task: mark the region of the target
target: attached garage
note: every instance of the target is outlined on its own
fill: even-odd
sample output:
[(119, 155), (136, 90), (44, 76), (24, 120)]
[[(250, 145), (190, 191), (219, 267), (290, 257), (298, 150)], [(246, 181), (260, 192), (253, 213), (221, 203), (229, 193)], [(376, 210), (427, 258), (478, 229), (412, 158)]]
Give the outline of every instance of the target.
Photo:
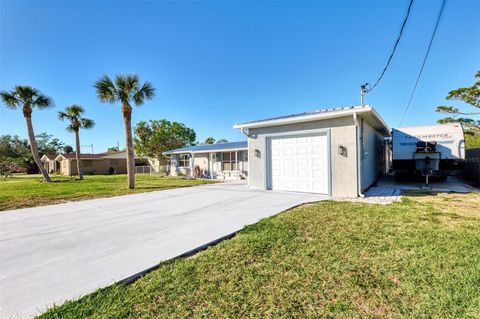
[(372, 185), (384, 171), (385, 161), (385, 137), (390, 136), (390, 130), (374, 108), (368, 105), (318, 110), (297, 114), (238, 124), (233, 127), (240, 129), (248, 138), (249, 175), (248, 182), (250, 188), (280, 191), (288, 191), (324, 194), (336, 197), (349, 197), (362, 196), (362, 192)]

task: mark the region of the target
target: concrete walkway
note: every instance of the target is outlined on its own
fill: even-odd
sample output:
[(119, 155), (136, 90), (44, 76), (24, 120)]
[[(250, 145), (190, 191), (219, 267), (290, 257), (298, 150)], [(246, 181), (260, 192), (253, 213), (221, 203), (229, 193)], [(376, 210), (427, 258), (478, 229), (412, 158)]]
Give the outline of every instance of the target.
[(84, 201), (4, 212), (0, 212), (0, 318), (24, 318), (39, 314), (54, 303), (59, 304), (66, 300), (78, 297), (143, 271), (161, 262), (175, 257), (237, 231), (248, 225), (302, 203), (327, 199), (323, 196), (310, 194), (255, 191), (248, 190), (245, 184), (233, 183), (217, 184)]

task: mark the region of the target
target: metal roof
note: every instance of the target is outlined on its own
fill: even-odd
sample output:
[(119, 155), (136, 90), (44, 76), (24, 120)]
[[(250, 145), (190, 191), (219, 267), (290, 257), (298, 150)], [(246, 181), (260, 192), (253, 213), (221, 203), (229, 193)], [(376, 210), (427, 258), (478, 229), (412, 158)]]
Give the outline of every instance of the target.
[(175, 154), (182, 153), (202, 152), (219, 151), (223, 151), (241, 149), (248, 149), (248, 141), (240, 141), (238, 142), (219, 143), (215, 144), (205, 144), (193, 146), (186, 147), (172, 150), (164, 152), (165, 155)]
[(376, 129), (389, 136), (391, 135), (389, 127), (381, 117), (371, 105), (356, 105), (358, 106), (353, 106), (329, 108), (320, 109), (294, 114), (253, 121), (235, 125), (232, 127), (239, 129), (245, 129), (266, 127), (305, 122), (330, 119), (354, 115), (362, 116), (364, 118)]
[(347, 106), (343, 107), (327, 108), (313, 110), (300, 113), (293, 114), (275, 117), (264, 119), (252, 121), (237, 124), (234, 126), (242, 126), (244, 125), (256, 123), (277, 120), (293, 118), (312, 115), (331, 112), (338, 111), (352, 110), (366, 108), (371, 106), (366, 105), (362, 106), (360, 105), (356, 105), (358, 106)]

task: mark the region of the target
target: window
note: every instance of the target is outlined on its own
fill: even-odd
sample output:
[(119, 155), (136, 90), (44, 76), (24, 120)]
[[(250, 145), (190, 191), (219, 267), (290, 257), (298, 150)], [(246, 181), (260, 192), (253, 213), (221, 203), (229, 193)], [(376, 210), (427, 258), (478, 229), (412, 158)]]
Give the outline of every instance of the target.
[(178, 166), (181, 167), (189, 167), (190, 165), (190, 155), (188, 154), (183, 154), (179, 156), (179, 161)]
[(222, 153), (222, 170), (225, 171), (232, 171), (237, 170), (236, 164), (235, 153), (236, 152), (224, 152), (226, 153)]

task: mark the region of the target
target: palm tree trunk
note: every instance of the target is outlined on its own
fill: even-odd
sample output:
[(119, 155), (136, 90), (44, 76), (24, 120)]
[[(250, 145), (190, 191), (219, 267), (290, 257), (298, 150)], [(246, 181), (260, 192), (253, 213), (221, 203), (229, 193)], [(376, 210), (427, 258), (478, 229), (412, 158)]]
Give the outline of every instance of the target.
[(77, 169), (79, 175), (79, 179), (82, 180), (83, 180), (83, 170), (80, 154), (81, 156), (80, 147), (79, 131), (77, 130), (75, 130), (75, 134), (76, 150)]
[(44, 168), (41, 161), (38, 151), (38, 149), (36, 141), (30, 114), (26, 114), (25, 116), (27, 127), (29, 140), (31, 148), (31, 150), (34, 160), (40, 171), (43, 176), (44, 181), (48, 182), (52, 182), (48, 174)]
[(127, 164), (128, 186), (129, 189), (134, 189), (135, 185), (134, 174), (134, 164), (135, 166), (134, 157), (134, 152), (132, 135), (131, 126), (131, 115), (132, 109), (129, 104), (122, 105), (122, 110), (124, 122), (126, 140), (127, 156)]

